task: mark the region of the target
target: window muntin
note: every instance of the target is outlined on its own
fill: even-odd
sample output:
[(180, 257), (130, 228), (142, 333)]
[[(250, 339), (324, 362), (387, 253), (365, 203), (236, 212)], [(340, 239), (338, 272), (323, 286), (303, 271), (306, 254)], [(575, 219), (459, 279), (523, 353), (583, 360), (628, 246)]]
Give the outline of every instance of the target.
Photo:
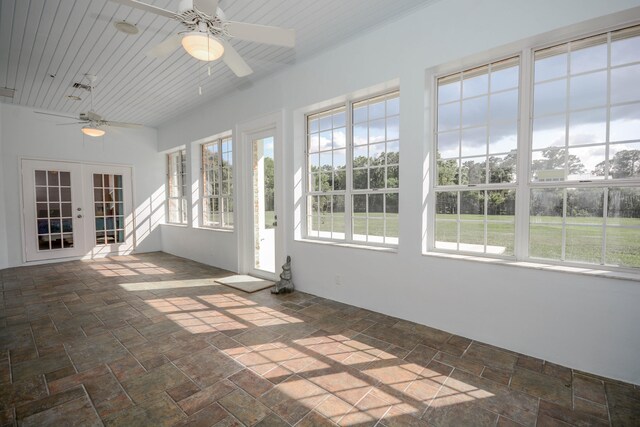
[(306, 119), (307, 149), (307, 218), (306, 237), (388, 245), (398, 245), (399, 130), (399, 92), (394, 92), (353, 103), (349, 102), (331, 109), (308, 115)]
[[(640, 82), (640, 56), (632, 49), (640, 45), (640, 27), (634, 27), (574, 41), (536, 51), (534, 57), (533, 106), (531, 170), (531, 181), (536, 182), (551, 182), (640, 178), (640, 167), (634, 169), (634, 154), (640, 152)], [(635, 161), (640, 166), (640, 157)]]
[(444, 77), (438, 79), (438, 113), (436, 137), (436, 149), (438, 176), (437, 186), (462, 185), (472, 185), (515, 182), (517, 157), (519, 96), (519, 58), (515, 57)]
[(627, 267), (640, 267), (640, 123), (640, 55), (636, 50), (640, 45), (640, 26), (637, 26), (573, 41), (534, 52), (533, 98), (529, 206), (529, 257), (571, 262)]
[(167, 154), (168, 164), (168, 186), (169, 188), (167, 200), (168, 204), (168, 223), (187, 224), (187, 205), (186, 196), (187, 192), (186, 185), (186, 149)]
[(233, 229), (233, 177), (232, 140), (230, 136), (206, 143), (201, 145), (202, 171), (202, 225), (206, 227)]
[(518, 56), (439, 78), (437, 83), (438, 115), (435, 134), (437, 171), (434, 240), (433, 247), (438, 250), (480, 253), (510, 257), (514, 256), (515, 236), (515, 222), (516, 172), (517, 160), (520, 62)]
[(399, 97), (398, 92), (365, 100), (352, 104), (352, 179), (351, 183), (352, 201), (352, 236), (354, 241), (398, 245), (399, 161)]

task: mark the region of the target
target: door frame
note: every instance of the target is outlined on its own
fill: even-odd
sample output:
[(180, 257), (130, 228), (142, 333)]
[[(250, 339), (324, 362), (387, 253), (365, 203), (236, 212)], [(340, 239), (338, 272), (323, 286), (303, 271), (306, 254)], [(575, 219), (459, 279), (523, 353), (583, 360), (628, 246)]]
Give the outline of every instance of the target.
[[(236, 138), (240, 143), (235, 145), (237, 149), (235, 163), (243, 167), (236, 169), (241, 172), (235, 174), (237, 179), (236, 187), (241, 193), (237, 197), (238, 205), (236, 223), (239, 224), (237, 241), (238, 253), (238, 272), (242, 274), (250, 274), (274, 281), (279, 275), (280, 264), (284, 263), (285, 245), (286, 214), (284, 208), (284, 172), (284, 132), (284, 111), (280, 110), (240, 124), (236, 126)], [(254, 243), (253, 238), (253, 201), (252, 164), (252, 135), (270, 131), (274, 138), (274, 184), (275, 188), (274, 203), (278, 218), (278, 225), (275, 229), (275, 273), (271, 274), (253, 268)]]
[[(18, 156), (19, 171), (18, 176), (19, 183), (20, 222), (20, 226), (22, 261), (23, 265), (33, 265), (54, 263), (72, 260), (99, 258), (111, 255), (123, 255), (133, 252), (137, 246), (137, 242), (135, 230), (137, 229), (135, 210), (136, 210), (135, 199), (134, 175), (135, 171), (133, 165), (129, 164), (119, 164), (103, 162), (98, 162), (36, 157), (32, 156)], [(91, 251), (83, 256), (73, 256), (62, 258), (27, 261), (27, 254), (24, 211), (25, 212), (24, 188), (23, 171), (22, 165), (24, 161), (49, 162), (66, 163), (75, 164), (81, 167), (81, 175), (85, 172), (85, 167), (103, 167), (128, 168), (130, 172), (129, 176), (130, 194), (132, 238), (131, 247), (126, 252), (122, 252), (105, 254), (95, 254)], [(83, 175), (81, 176), (82, 184), (81, 192), (84, 198), (86, 184)], [(85, 241), (90, 237), (85, 236)], [(85, 207), (82, 208), (86, 212)]]

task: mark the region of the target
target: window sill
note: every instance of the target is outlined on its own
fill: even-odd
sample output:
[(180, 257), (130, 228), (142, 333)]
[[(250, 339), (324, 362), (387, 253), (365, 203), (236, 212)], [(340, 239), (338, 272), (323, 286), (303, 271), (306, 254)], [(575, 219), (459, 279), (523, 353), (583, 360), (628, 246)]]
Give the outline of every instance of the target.
[(188, 224), (174, 223), (164, 223), (161, 225), (166, 226), (181, 228), (188, 228)]
[(230, 228), (221, 228), (202, 226), (194, 226), (193, 229), (200, 230), (210, 231), (215, 232), (230, 233), (234, 233), (236, 229)]
[(324, 245), (329, 246), (348, 248), (369, 250), (377, 252), (394, 253), (398, 253), (397, 247), (390, 247), (367, 245), (365, 244), (351, 243), (330, 241), (318, 240), (306, 238), (296, 239), (295, 242), (299, 242), (303, 243)]
[(428, 257), (432, 257), (452, 259), (491, 264), (533, 269), (566, 273), (597, 277), (625, 280), (640, 282), (640, 273), (601, 269), (587, 266), (581, 267), (544, 263), (544, 261), (518, 261), (505, 259), (484, 257), (469, 255), (456, 254), (437, 252), (425, 252), (421, 255)]

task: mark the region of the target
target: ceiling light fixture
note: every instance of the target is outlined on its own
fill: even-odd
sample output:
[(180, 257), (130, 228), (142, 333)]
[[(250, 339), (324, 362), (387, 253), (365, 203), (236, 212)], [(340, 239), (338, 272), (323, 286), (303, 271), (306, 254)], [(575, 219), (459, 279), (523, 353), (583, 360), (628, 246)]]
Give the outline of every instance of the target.
[(86, 125), (81, 128), (81, 131), (86, 135), (93, 137), (99, 137), (104, 135), (105, 131), (91, 125)]
[(137, 27), (136, 26), (125, 21), (119, 21), (113, 23), (114, 27), (119, 31), (128, 35), (134, 35), (138, 33), (139, 31)]
[(186, 33), (182, 39), (182, 45), (187, 52), (196, 59), (204, 61), (213, 61), (218, 59), (224, 54), (224, 46), (215, 38), (209, 34), (197, 31)]

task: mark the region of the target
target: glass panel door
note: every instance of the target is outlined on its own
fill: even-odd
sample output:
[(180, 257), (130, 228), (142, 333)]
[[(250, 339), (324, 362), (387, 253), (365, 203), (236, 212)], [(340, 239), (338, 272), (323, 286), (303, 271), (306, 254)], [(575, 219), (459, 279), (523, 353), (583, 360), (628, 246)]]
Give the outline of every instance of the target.
[(253, 230), (254, 256), (253, 269), (275, 274), (277, 215), (275, 209), (275, 173), (274, 150), (274, 136), (266, 136), (253, 139), (251, 144), (252, 160), (253, 216)]
[(27, 261), (31, 261), (62, 258), (83, 255), (84, 217), (82, 206), (81, 166), (77, 164), (57, 162), (22, 160), (25, 240), (25, 257)]
[(113, 254), (129, 254), (133, 248), (133, 219), (131, 202), (132, 198), (131, 189), (131, 171), (129, 167), (86, 165), (85, 178), (86, 187), (85, 198), (90, 208), (90, 217), (87, 222), (88, 227), (86, 231), (88, 237), (86, 241), (87, 249), (92, 257)]
[(131, 180), (131, 169), (127, 167), (94, 165), (49, 161), (26, 160), (22, 160), (23, 192), (24, 253), (26, 261), (34, 261), (73, 257), (93, 258), (99, 256), (130, 253), (133, 249), (133, 226)]

